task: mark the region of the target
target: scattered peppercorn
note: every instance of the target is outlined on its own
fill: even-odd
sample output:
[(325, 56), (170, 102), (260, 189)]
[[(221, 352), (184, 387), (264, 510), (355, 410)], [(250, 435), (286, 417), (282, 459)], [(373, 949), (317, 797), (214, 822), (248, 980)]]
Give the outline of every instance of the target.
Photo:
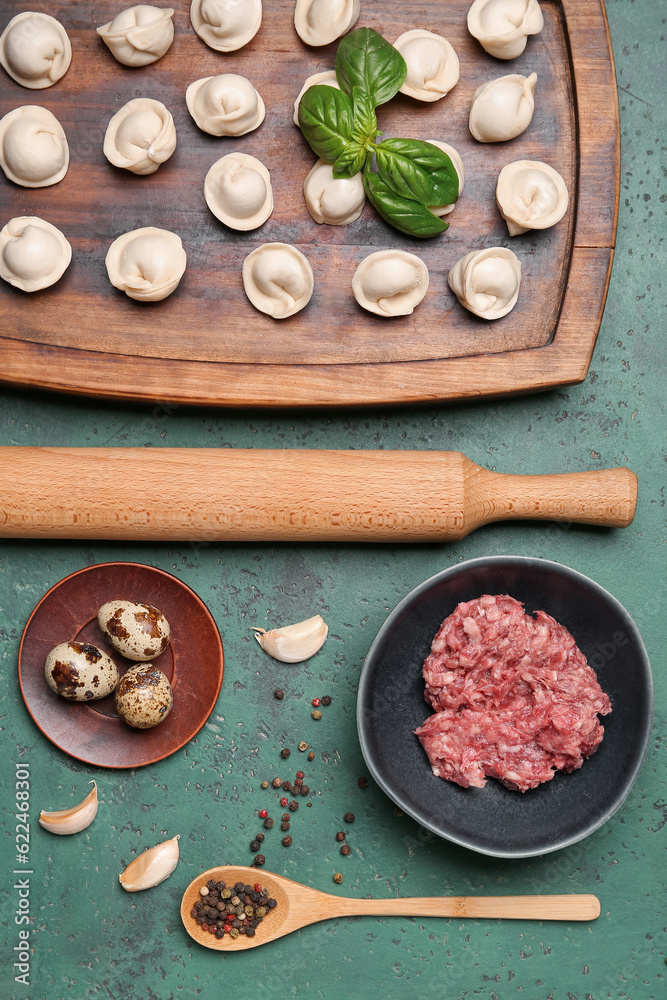
[(265, 789), (269, 787), (269, 782), (267, 781), (262, 781), (261, 786), (262, 789)]
[(258, 852), (260, 848), (260, 844), (258, 840), (254, 840), (250, 842), (250, 849), (253, 853)]
[(288, 802), (288, 800), (286, 797), (282, 797), (280, 800), (280, 805), (283, 807), (287, 806)]
[(308, 743), (305, 741), (300, 741), (298, 745), (298, 749), (302, 752), (306, 751), (308, 748)]
[(266, 860), (264, 854), (257, 854), (254, 859), (253, 862), (254, 865), (259, 867), (264, 865)]
[(369, 782), (367, 777), (363, 776), (358, 779), (357, 784), (360, 789), (365, 789), (369, 787)]
[(288, 812), (282, 814), (281, 819), (283, 822), (288, 821), (291, 819), (290, 813)]
[(321, 704), (324, 706), (328, 706), (332, 703), (332, 698), (330, 696), (326, 695), (324, 696), (323, 696), (321, 700)]
[(281, 758), (285, 759), (289, 758), (291, 752), (290, 749), (285, 747), (281, 750), (280, 754)]
[(259, 817), (263, 819), (267, 817), (268, 813), (266, 809), (262, 809), (260, 810), (259, 811)]
[(312, 717), (315, 721), (319, 721), (322, 717), (322, 713), (318, 710), (314, 710), (311, 714)]
[(307, 807), (312, 807), (312, 802), (310, 801), (309, 800), (306, 804)]
[(312, 704), (315, 708), (319, 707), (321, 703), (319, 698), (316, 698), (312, 699)]
[(335, 838), (338, 842), (342, 842), (345, 840), (345, 836), (346, 836), (344, 831), (339, 831), (335, 834)]
[(295, 800), (291, 800), (289, 803), (289, 809), (290, 811), (294, 811), (298, 810), (299, 806), (299, 803)]
[(315, 754), (312, 750), (310, 753), (309, 751), (308, 758), (306, 758), (310, 761), (314, 760), (315, 756)]
[(353, 823), (355, 819), (355, 815), (351, 812), (347, 812), (343, 817), (345, 822), (349, 824)]
[(282, 782), (282, 786), (284, 790), (288, 791), (291, 790), (291, 784), (289, 780), (286, 780)]
[(303, 778), (296, 777), (294, 784), (292, 788), (292, 789), (296, 794), (303, 784)]
[(267, 816), (264, 820), (263, 826), (267, 829), (271, 829), (274, 825), (274, 820), (270, 817)]
[(256, 835), (255, 839), (261, 843), (263, 842), (265, 838), (264, 834), (260, 832)]
[(299, 770), (298, 772), (297, 770), (296, 777), (298, 779), (302, 779), (305, 777), (305, 773), (303, 771)]
[(274, 788), (277, 788), (281, 786), (282, 782), (282, 780), (278, 777), (277, 777), (273, 779), (272, 784)]
[(338, 872), (336, 872), (333, 876), (333, 881), (338, 884), (342, 883), (343, 881), (343, 877), (342, 873)]
[(341, 855), (346, 856), (350, 855), (351, 853), (351, 849), (348, 844), (343, 844), (340, 849), (340, 851)]
[(284, 691), (281, 689), (276, 689), (274, 692), (274, 697), (278, 700), (282, 700), (284, 697)]
[(281, 829), (284, 833), (285, 832), (290, 829), (290, 823), (287, 821), (282, 821), (281, 824)]
[(309, 792), (310, 791), (309, 786), (305, 785), (301, 785), (300, 792), (302, 796), (306, 796)]
[(282, 844), (286, 847), (287, 847), (291, 846), (292, 842), (292, 838), (290, 835), (286, 835), (286, 836), (282, 838)]

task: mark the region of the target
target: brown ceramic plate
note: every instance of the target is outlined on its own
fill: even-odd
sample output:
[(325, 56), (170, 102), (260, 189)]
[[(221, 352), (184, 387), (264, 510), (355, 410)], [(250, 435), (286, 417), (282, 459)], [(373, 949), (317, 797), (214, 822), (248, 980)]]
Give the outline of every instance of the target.
[[(24, 701), (37, 727), (60, 749), (84, 763), (113, 768), (134, 768), (162, 760), (184, 746), (202, 727), (216, 704), (224, 673), (224, 653), (218, 629), (205, 604), (189, 587), (167, 572), (140, 564), (119, 562), (91, 566), (70, 575), (51, 588), (35, 608), (25, 627), (19, 650), (19, 680)], [(97, 609), (114, 598), (153, 604), (165, 614), (171, 626), (171, 644), (152, 662), (164, 672), (173, 687), (174, 705), (165, 722), (150, 730), (133, 729), (118, 718), (113, 694), (99, 701), (84, 703), (70, 702), (52, 692), (44, 678), (44, 662), (49, 651), (60, 642), (72, 640), (91, 642), (111, 655), (123, 674), (132, 663), (115, 652), (97, 625)]]

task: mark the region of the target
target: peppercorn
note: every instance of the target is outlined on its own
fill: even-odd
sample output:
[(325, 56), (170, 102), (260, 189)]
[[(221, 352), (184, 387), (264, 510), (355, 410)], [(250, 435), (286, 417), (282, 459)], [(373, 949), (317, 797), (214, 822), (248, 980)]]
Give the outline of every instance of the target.
[(210, 890), (207, 886), (202, 886), (199, 891), (201, 896), (206, 896), (208, 895)]
[(280, 799), (280, 805), (283, 807), (287, 806), (288, 802), (288, 798), (284, 797)]
[(369, 782), (367, 777), (363, 776), (358, 779), (357, 784), (360, 789), (365, 789), (369, 787)]
[(261, 843), (263, 842), (265, 838), (265, 834), (264, 834), (260, 832), (256, 835), (255, 839)]
[(230, 899), (231, 906), (235, 908), (236, 907), (240, 904), (240, 898), (237, 894)]
[(308, 743), (305, 741), (300, 741), (298, 745), (298, 749), (302, 752), (306, 751), (308, 748)]
[(276, 689), (274, 692), (274, 697), (278, 700), (282, 700), (284, 697), (284, 691), (281, 689)]
[[(222, 898), (224, 899), (228, 899), (230, 898), (232, 894), (230, 889), (226, 888), (225, 888), (222, 893)], [(257, 839), (259, 838), (254, 838)]]
[(317, 708), (320, 704), (320, 700), (319, 698), (315, 698), (313, 699), (312, 700), (312, 705)]
[(335, 835), (335, 839), (340, 842), (344, 842), (346, 836), (344, 831), (338, 831)]
[(289, 748), (286, 747), (281, 750), (280, 754), (281, 758), (285, 759), (289, 758), (291, 752)]
[(232, 927), (229, 933), (232, 938), (234, 939), (238, 938), (239, 934), (239, 930), (237, 928), (233, 927)]
[(296, 777), (298, 779), (302, 779), (305, 777), (305, 773), (301, 770), (299, 770), (298, 772), (297, 770)]
[(285, 821), (281, 822), (281, 830), (285, 832), (286, 831), (290, 829), (290, 824), (288, 821)]
[(349, 824), (353, 823), (355, 819), (355, 815), (351, 812), (348, 812), (344, 814), (344, 821)]
[(348, 844), (343, 844), (340, 849), (340, 853), (345, 856), (347, 856), (351, 854), (351, 849)]
[(309, 791), (310, 791), (309, 786), (305, 785), (302, 785), (300, 791), (301, 795), (304, 796), (308, 795)]
[(234, 888), (235, 889), (237, 893), (243, 891), (244, 887), (244, 883), (242, 882), (239, 882), (235, 883)]
[(259, 867), (264, 865), (266, 860), (264, 855), (260, 854), (257, 854), (254, 859), (253, 864)]
[(297, 777), (292, 787), (296, 794), (301, 787), (303, 783), (303, 778), (301, 777), (302, 778)]
[(292, 842), (292, 838), (290, 835), (286, 835), (286, 836), (282, 838), (282, 844), (286, 847), (287, 847), (291, 846)]
[(277, 777), (273, 779), (272, 784), (274, 788), (278, 788), (282, 785), (282, 780), (278, 777)]
[(310, 753), (309, 751), (308, 758), (306, 758), (310, 761), (314, 760), (315, 756), (315, 754), (312, 750)]
[(333, 881), (338, 884), (342, 883), (343, 881), (343, 877), (342, 873), (338, 872), (336, 872), (333, 876)]
[(220, 939), (224, 936), (224, 932), (222, 928), (218, 928), (215, 933), (216, 938)]
[(306, 804), (307, 807), (312, 807), (312, 802), (310, 801), (309, 800)]
[(266, 809), (261, 809), (259, 812), (259, 817), (263, 819), (267, 817), (268, 813)]
[(215, 880), (211, 879), (206, 883), (206, 887), (210, 890), (215, 888), (216, 884)]
[(291, 784), (289, 780), (283, 780), (282, 785), (283, 789), (287, 791), (291, 789)]
[(319, 721), (322, 717), (322, 713), (318, 710), (314, 710), (311, 714), (312, 717), (315, 721)]
[(248, 895), (253, 891), (253, 886), (250, 884), (245, 884), (244, 887), (244, 892), (247, 896)]
[(274, 898), (269, 898), (267, 904), (270, 909), (271, 909), (275, 908), (278, 904), (277, 905), (277, 900)]
[(264, 789), (268, 788), (269, 786), (269, 782), (267, 781), (262, 781), (261, 784), (261, 788)]
[(274, 820), (270, 817), (267, 816), (264, 820), (263, 824), (266, 829), (270, 829), (272, 828), (274, 824)]
[(294, 811), (298, 810), (299, 806), (299, 803), (295, 800), (291, 800), (289, 803), (289, 809), (290, 811)]
[(287, 812), (282, 814), (281, 819), (283, 822), (291, 820), (291, 816), (289, 812)]
[(321, 704), (324, 706), (328, 706), (332, 703), (332, 698), (330, 696), (326, 695), (324, 696), (323, 696), (321, 700)]

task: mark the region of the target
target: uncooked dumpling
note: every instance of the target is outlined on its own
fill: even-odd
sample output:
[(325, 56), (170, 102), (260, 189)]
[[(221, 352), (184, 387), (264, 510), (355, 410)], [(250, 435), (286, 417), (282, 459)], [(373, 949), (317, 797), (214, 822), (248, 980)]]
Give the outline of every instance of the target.
[(528, 36), (539, 33), (543, 27), (543, 16), (537, 0), (474, 0), (467, 16), (468, 29), (488, 53), (500, 59), (512, 59), (522, 54), (526, 46)]
[(245, 258), (242, 273), (245, 292), (252, 305), (260, 311), (265, 313), (276, 319), (282, 319), (294, 315), (308, 304), (313, 293), (314, 281), (312, 269), (308, 260), (296, 247), (282, 243), (268, 243), (257, 248)]
[(190, 10), (191, 21), (195, 31), (208, 46), (218, 51), (227, 52), (238, 50), (249, 42), (259, 30), (262, 18), (262, 0), (192, 0)]
[(217, 218), (231, 228), (241, 231), (249, 231), (257, 228), (267, 221), (273, 209), (273, 197), (269, 171), (261, 161), (250, 155), (238, 152), (233, 152), (219, 159), (209, 170), (206, 176), (204, 188), (205, 198), (209, 208)]
[(380, 316), (389, 317), (409, 315), (425, 296), (429, 283), (429, 275), (427, 267), (421, 259), (415, 255), (401, 250), (393, 249), (373, 253), (362, 261), (355, 272), (352, 281), (352, 289), (357, 302), (365, 309)]
[(518, 298), (521, 276), (521, 265), (515, 254), (509, 249), (502, 247), (491, 247), (481, 250), (471, 252), (459, 260), (449, 272), (448, 281), (451, 288), (461, 305), (476, 315), (488, 320), (498, 319), (511, 311)]
[(444, 97), (455, 86), (459, 79), (459, 60), (451, 44), (442, 36), (423, 29), (414, 29), (402, 34), (393, 44), (403, 57), (407, 66), (407, 76), (399, 91), (418, 100), (432, 102)]
[(66, 174), (69, 163), (69, 149), (64, 130), (53, 114), (43, 107), (29, 105), (14, 109), (0, 120), (0, 165), (8, 178), (21, 186), (32, 188), (46, 187), (59, 182)]
[(531, 229), (547, 229), (559, 222), (567, 210), (569, 198), (567, 188), (563, 179), (559, 173), (547, 164), (539, 161), (520, 160), (506, 165), (499, 174), (496, 191), (496, 200), (502, 216), (507, 223), (510, 236), (520, 235)]
[(176, 145), (176, 133), (172, 115), (161, 102), (147, 98), (138, 98), (130, 101), (113, 116), (108, 125), (104, 142), (104, 153), (108, 160), (114, 165), (140, 175), (148, 175), (154, 173), (174, 152)]
[(72, 55), (71, 44), (65, 28), (59, 21), (47, 14), (28, 11), (16, 15), (8, 24), (0, 37), (0, 63), (11, 77), (21, 85), (29, 89), (42, 89), (50, 87), (63, 77), (70, 65)]
[(345, 225), (356, 221), (362, 213), (366, 200), (361, 172), (350, 178), (338, 179), (333, 177), (333, 166), (320, 158), (311, 169), (304, 182), (303, 190), (307, 207), (312, 217), (318, 224)]
[(58, 281), (70, 263), (72, 254), (71, 246), (61, 231), (41, 218), (24, 216), (11, 219), (0, 232), (0, 275), (4, 280), (26, 292), (32, 292), (46, 288)]
[(259, 93), (245, 77), (235, 74), (221, 74), (219, 75), (200, 79), (189, 85), (186, 92), (186, 101), (189, 112), (201, 130), (216, 136), (240, 136), (256, 129), (265, 118), (265, 105)]
[(119, 63), (132, 67), (141, 67), (154, 63), (165, 54), (173, 42), (174, 30), (172, 19), (174, 13), (173, 9), (161, 8), (145, 4), (140, 4), (121, 11), (113, 20), (96, 30)]
[(295, 28), (302, 41), (311, 46), (321, 46), (326, 45), (348, 32), (358, 19), (360, 14), (360, 0), (296, 0), (294, 19)]
[(180, 237), (172, 232), (157, 228), (147, 227), (128, 232), (116, 239), (109, 248), (105, 261), (109, 279), (114, 286), (124, 292), (131, 298), (139, 301), (152, 302), (164, 299), (176, 289), (186, 268), (186, 256)]
[(298, 112), (301, 99), (306, 91), (311, 87), (317, 85), (324, 85), (329, 86), (335, 89), (340, 89), (335, 70), (327, 70), (308, 77), (301, 89), (294, 103), (294, 111), (293, 120), (295, 125), (299, 126)]
[[(427, 142), (438, 147), (449, 156), (456, 171), (459, 182), (459, 186), (458, 195), (460, 196), (464, 189), (465, 173), (464, 166), (460, 154), (450, 145), (441, 141), (428, 138)], [(438, 217), (442, 217), (450, 213), (455, 207), (455, 203), (443, 206), (429, 206), (429, 210)]]
[(469, 128), (474, 138), (481, 142), (497, 142), (511, 140), (525, 131), (531, 122), (534, 109), (534, 93), (538, 75), (533, 73), (528, 77), (517, 75), (506, 75), (481, 86), (474, 92), (469, 119)]

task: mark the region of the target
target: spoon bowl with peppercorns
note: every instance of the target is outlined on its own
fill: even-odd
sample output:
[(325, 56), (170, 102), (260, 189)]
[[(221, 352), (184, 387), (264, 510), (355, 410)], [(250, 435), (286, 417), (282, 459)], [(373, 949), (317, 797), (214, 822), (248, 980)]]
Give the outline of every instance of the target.
[(181, 916), (186, 930), (197, 943), (214, 950), (227, 951), (245, 950), (265, 944), (310, 924), (326, 919), (363, 915), (388, 916), (436, 916), (448, 918), (509, 918), (546, 920), (591, 921), (600, 914), (600, 903), (596, 896), (587, 894), (539, 896), (426, 897), (381, 899), (353, 898), (332, 895), (303, 885), (277, 874), (245, 866), (222, 866), (205, 871), (190, 883), (182, 897)]

